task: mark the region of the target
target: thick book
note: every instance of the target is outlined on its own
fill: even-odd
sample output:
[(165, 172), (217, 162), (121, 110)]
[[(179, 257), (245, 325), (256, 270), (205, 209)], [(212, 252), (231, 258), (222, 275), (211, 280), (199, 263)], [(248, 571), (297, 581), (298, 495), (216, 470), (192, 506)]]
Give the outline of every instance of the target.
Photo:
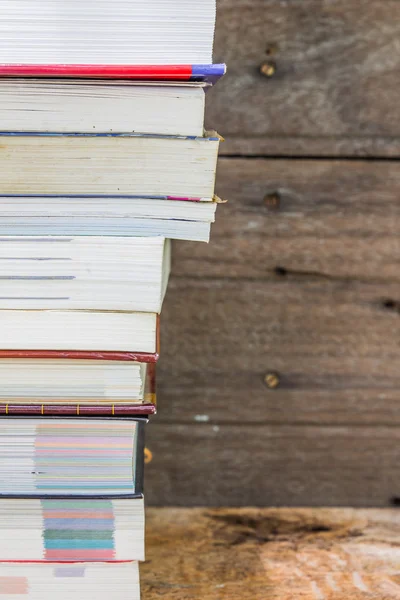
[(0, 421), (0, 513), (2, 498), (93, 498), (141, 498), (143, 493), (144, 439), (144, 430), (146, 419), (135, 418), (123, 419), (86, 418), (20, 417), (7, 418), (3, 417)]
[[(52, 236), (61, 235), (65, 237), (117, 237), (159, 237), (208, 242), (211, 225), (214, 221), (217, 204), (222, 201), (218, 198), (208, 199), (172, 197), (122, 197), (118, 196), (100, 197), (91, 197), (9, 196), (0, 198), (0, 235), (5, 237), (9, 235), (22, 236), (40, 236), (50, 240)], [(104, 241), (105, 246), (112, 243)], [(4, 247), (2, 236), (0, 243)]]
[[(84, 360), (74, 359), (68, 360), (55, 358), (42, 360), (37, 358), (13, 359), (2, 358), (0, 362), (0, 371), (2, 382), (0, 390), (0, 415), (13, 416), (18, 415), (41, 416), (77, 416), (81, 417), (94, 416), (116, 417), (121, 416), (148, 416), (156, 413), (156, 371), (154, 363), (140, 363), (129, 361)], [(86, 372), (86, 381), (91, 378), (90, 383), (85, 386), (81, 376), (82, 371)], [(135, 382), (138, 390), (135, 398), (134, 386)], [(49, 372), (54, 372), (54, 376), (49, 377)], [(89, 392), (93, 397), (88, 397)]]
[(169, 241), (161, 237), (102, 237), (92, 236), (68, 237), (64, 236), (18, 237), (5, 236), (0, 238), (0, 309), (34, 309), (128, 311), (160, 313), (170, 271), (171, 254)]
[(26, 351), (31, 351), (38, 356), (47, 357), (55, 351), (61, 352), (70, 357), (80, 351), (84, 353), (81, 358), (96, 357), (97, 352), (107, 359), (107, 353), (134, 353), (136, 349), (141, 355), (158, 354), (158, 315), (154, 313), (118, 311), (64, 310), (0, 310), (0, 337), (2, 345), (0, 356), (26, 356)]
[(24, 600), (79, 600), (140, 600), (139, 566), (137, 561), (121, 563), (110, 563), (84, 562), (67, 564), (54, 562), (42, 563), (0, 563), (0, 598), (11, 600), (20, 598)]
[(155, 350), (152, 352), (140, 351), (132, 349), (128, 351), (89, 349), (50, 349), (22, 348), (4, 348), (0, 349), (0, 359), (19, 359), (60, 360), (85, 360), (110, 361), (133, 362), (155, 364), (159, 360), (160, 346), (160, 329), (159, 316), (157, 314), (155, 328)]
[(133, 1), (119, 0), (70, 0), (66, 2), (62, 0), (2, 0), (0, 4), (0, 50), (1, 62), (7, 65), (36, 65), (47, 64), (72, 65), (82, 63), (97, 65), (151, 65), (198, 64), (211, 63), (216, 11), (215, 0), (202, 0), (196, 3), (185, 0), (137, 0)]
[(0, 500), (0, 563), (63, 563), (140, 561), (144, 560), (144, 502), (142, 498), (124, 499), (113, 499), (73, 498), (67, 499), (5, 498)]
[(170, 196), (204, 198), (213, 199), (217, 158), (220, 138), (214, 132), (202, 137), (163, 136), (135, 134), (45, 134), (11, 133), (0, 133), (0, 196), (48, 195), (53, 196), (151, 196)]
[(85, 133), (135, 133), (193, 136), (202, 136), (204, 131), (204, 117), (205, 91), (209, 86), (201, 83), (143, 82), (112, 80), (50, 79), (46, 80), (11, 78), (0, 78), (0, 131)]

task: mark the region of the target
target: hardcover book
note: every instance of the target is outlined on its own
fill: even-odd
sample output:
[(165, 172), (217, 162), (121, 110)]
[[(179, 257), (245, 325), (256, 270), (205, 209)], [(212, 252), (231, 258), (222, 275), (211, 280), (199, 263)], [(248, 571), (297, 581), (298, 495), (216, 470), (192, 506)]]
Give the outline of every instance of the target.
[[(147, 416), (156, 413), (156, 371), (154, 363), (140, 363), (129, 361), (113, 361), (73, 359), (68, 360), (55, 358), (42, 360), (38, 358), (26, 359), (0, 359), (0, 371), (4, 384), (0, 390), (0, 415), (12, 416), (17, 415), (46, 416), (104, 416), (108, 417), (127, 416)], [(90, 393), (85, 387), (80, 375), (81, 370), (86, 370), (86, 381), (90, 381)], [(111, 375), (111, 379), (106, 386), (106, 381)], [(71, 380), (76, 383), (75, 387), (71, 384)], [(112, 365), (116, 365), (115, 372)], [(118, 375), (122, 371), (121, 379)], [(136, 399), (134, 391), (136, 385)]]
[(95, 498), (141, 498), (143, 493), (143, 474), (144, 428), (146, 419), (127, 419), (26, 417), (2, 418), (0, 420), (0, 497), (39, 498), (70, 498), (74, 497)]

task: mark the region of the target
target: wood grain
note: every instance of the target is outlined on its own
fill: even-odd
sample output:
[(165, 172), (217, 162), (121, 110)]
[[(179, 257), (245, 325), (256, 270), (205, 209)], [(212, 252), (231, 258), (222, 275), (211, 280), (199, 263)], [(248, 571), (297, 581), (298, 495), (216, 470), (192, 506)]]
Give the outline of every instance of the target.
[[(400, 169), (397, 161), (362, 161), (230, 159), (219, 160), (217, 186), (217, 192), (230, 202), (219, 206), (209, 245), (179, 242), (175, 243), (173, 273), (178, 276), (183, 275), (230, 278), (253, 278), (276, 281), (275, 267), (283, 267), (306, 279), (318, 278), (366, 281), (379, 283), (400, 282), (399, 264), (400, 256), (399, 226), (400, 212)], [(280, 197), (279, 207), (273, 211), (266, 206), (265, 195), (278, 193)]]
[(189, 427), (185, 425), (169, 425), (152, 422), (148, 428), (146, 444), (153, 452), (153, 460), (147, 467), (145, 480), (146, 500), (150, 505), (189, 506), (246, 506), (250, 505), (265, 506), (343, 506), (384, 507), (400, 496), (399, 466), (400, 452), (400, 429), (396, 427), (358, 426), (348, 427), (271, 426), (252, 424), (219, 425), (203, 424)]
[[(395, 311), (381, 306), (382, 289), (375, 285), (326, 281), (227, 281), (183, 278), (172, 280), (163, 312), (161, 345), (162, 349), (158, 375), (159, 420), (194, 422), (199, 414), (218, 421), (242, 419), (252, 421), (364, 423), (399, 423), (398, 397), (399, 381), (399, 314)], [(268, 390), (263, 383), (263, 374), (273, 371), (280, 372), (281, 384), (276, 390)]]
[[(227, 62), (228, 74), (208, 95), (208, 125), (218, 129), (228, 140), (220, 150), (226, 154), (337, 156), (398, 156), (400, 151), (400, 80), (398, 76), (400, 65), (400, 4), (395, 0), (306, 0), (299, 2), (283, 2), (275, 0), (219, 0), (214, 60)], [(276, 70), (272, 77), (261, 76), (259, 68), (265, 61), (274, 63)]]
[(142, 589), (146, 600), (165, 598), (181, 600), (292, 600), (297, 597), (306, 600), (397, 600), (400, 592), (399, 559), (399, 520), (395, 511), (385, 510), (315, 509), (165, 509), (147, 510), (147, 560), (141, 567)]
[[(226, 192), (230, 203), (219, 207), (210, 245), (175, 242), (173, 253), (173, 274), (162, 314), (162, 349), (159, 367), (159, 422), (194, 423), (206, 418), (211, 422), (260, 421), (267, 423), (399, 423), (400, 301), (400, 243), (397, 229), (400, 215), (400, 177), (397, 162), (220, 159), (218, 187)], [(277, 389), (268, 389), (263, 382), (264, 374), (278, 371), (281, 383)], [(280, 206), (271, 210), (265, 206), (264, 195), (276, 193), (280, 195)]]

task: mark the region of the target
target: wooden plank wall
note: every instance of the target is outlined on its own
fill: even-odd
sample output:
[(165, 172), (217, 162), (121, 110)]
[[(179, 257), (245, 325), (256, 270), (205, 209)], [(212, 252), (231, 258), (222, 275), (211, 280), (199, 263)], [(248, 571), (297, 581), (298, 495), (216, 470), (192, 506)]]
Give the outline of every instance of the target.
[(388, 0), (219, 0), (215, 60), (228, 62), (229, 74), (209, 93), (207, 122), (227, 137), (222, 147), (216, 191), (230, 202), (220, 208), (210, 245), (175, 242), (173, 274), (162, 318), (162, 357), (159, 367), (159, 414), (148, 427), (148, 444), (154, 454), (146, 477), (147, 502), (159, 505), (329, 505), (384, 506), (400, 503), (400, 152), (400, 2)]

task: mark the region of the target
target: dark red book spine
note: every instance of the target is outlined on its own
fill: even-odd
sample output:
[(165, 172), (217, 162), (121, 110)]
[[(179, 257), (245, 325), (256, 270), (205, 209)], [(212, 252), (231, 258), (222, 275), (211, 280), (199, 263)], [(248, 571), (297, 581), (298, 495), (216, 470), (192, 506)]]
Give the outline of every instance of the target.
[(131, 404), (120, 405), (116, 404), (106, 405), (96, 405), (80, 404), (62, 405), (55, 404), (51, 405), (47, 404), (0, 404), (0, 415), (12, 416), (14, 415), (47, 416), (79, 416), (83, 417), (88, 416), (142, 416), (151, 415), (156, 412), (156, 406), (153, 404), (141, 404), (137, 405)]

